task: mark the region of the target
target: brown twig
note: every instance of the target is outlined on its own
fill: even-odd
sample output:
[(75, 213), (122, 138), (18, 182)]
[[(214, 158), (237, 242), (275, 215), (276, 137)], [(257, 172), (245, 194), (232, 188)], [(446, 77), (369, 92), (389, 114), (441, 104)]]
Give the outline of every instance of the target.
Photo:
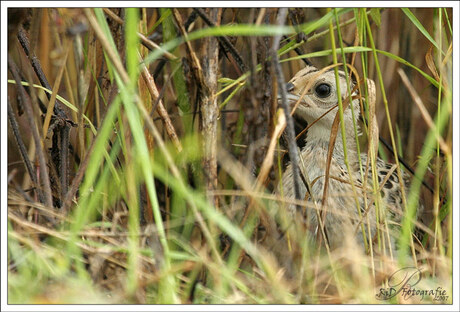
[(86, 171), (86, 169), (89, 163), (95, 144), (96, 138), (94, 138), (83, 160), (80, 164), (79, 168), (70, 186), (68, 191), (65, 196), (63, 200), (62, 206), (62, 210), (64, 214), (66, 213), (71, 203), (72, 198), (74, 197), (78, 189)]
[[(156, 111), (157, 107), (162, 99), (163, 99), (164, 95), (169, 84), (172, 80), (174, 75), (175, 75), (176, 71), (180, 69), (180, 67), (177, 67), (169, 76), (165, 82), (164, 82), (163, 86), (160, 91), (158, 97), (152, 105), (151, 110), (151, 115), (153, 119), (153, 113)], [(152, 75), (154, 80), (155, 80), (155, 76), (153, 75)], [(168, 113), (169, 118), (171, 118), (171, 117)]]
[[(305, 65), (309, 66), (313, 66), (313, 64), (308, 58), (302, 57), (301, 59), (305, 64)], [(298, 55), (300, 56), (305, 54), (302, 50), (301, 48), (297, 47), (293, 49), (297, 54)], [(291, 42), (287, 36), (283, 36), (284, 40), (286, 40), (288, 44), (289, 43)]]
[[(138, 37), (141, 39), (141, 43), (150, 50), (161, 50), (167, 59), (172, 60), (176, 60), (177, 58), (176, 56), (167, 51), (163, 49), (158, 45), (154, 42), (146, 37), (142, 34), (141, 33), (137, 33)], [(123, 26), (124, 22), (118, 15), (117, 16), (114, 12), (107, 8), (103, 8), (103, 11), (108, 15), (117, 23)]]
[(185, 28), (188, 32), (188, 29), (193, 22), (195, 22), (195, 21), (198, 17), (197, 11), (193, 10), (187, 19), (184, 25)]
[(31, 129), (33, 139), (36, 147), (36, 151), (40, 167), (39, 169), (43, 184), (45, 194), (44, 195), (44, 204), (49, 207), (53, 207), (52, 194), (50, 184), (49, 176), (42, 143), (40, 137), (36, 123), (35, 123), (32, 105), (28, 96), (24, 88), (21, 83), (19, 74), (17, 66), (14, 62), (10, 55), (8, 55), (8, 66), (11, 72), (16, 83), (18, 92), (24, 106), (24, 110), (26, 114), (26, 117)]
[(158, 113), (162, 119), (164, 123), (166, 131), (168, 135), (178, 151), (182, 151), (182, 146), (178, 138), (177, 134), (167, 111), (164, 106), (154, 80), (152, 76), (145, 65), (141, 60), (142, 71), (142, 76), (145, 82), (154, 102), (159, 104), (156, 105), (156, 109)]
[(163, 54), (167, 59), (172, 60), (177, 60), (177, 57), (173, 54), (165, 50), (154, 42), (150, 40), (142, 34), (140, 33), (138, 33), (139, 38), (141, 39), (141, 43), (150, 50), (161, 50)]
[[(99, 133), (99, 131), (95, 138), (94, 137), (92, 141), (90, 147), (87, 149), (86, 154), (83, 160), (80, 164), (77, 172), (74, 177), (66, 195), (63, 201), (62, 206), (63, 214), (65, 214), (68, 210), (72, 200), (75, 196), (77, 192), (81, 182), (83, 178), (94, 148), (95, 142)], [(112, 103), (117, 93), (117, 89), (116, 84), (113, 84), (108, 97), (108, 103)], [(107, 109), (104, 114), (101, 118), (101, 124), (103, 124), (105, 117), (107, 113), (108, 109)], [(122, 166), (120, 161), (118, 157), (116, 157), (119, 166)], [(107, 142), (112, 150), (112, 144), (110, 140)]]
[(62, 208), (62, 203), (67, 193), (69, 183), (68, 178), (69, 172), (68, 174), (69, 149), (69, 145), (70, 127), (66, 127), (64, 126), (60, 132), (60, 147), (61, 155), (59, 173), (61, 188), (61, 206)]
[[(271, 49), (273, 64), (277, 78), (279, 91), (281, 98), (281, 107), (283, 108), (286, 119), (286, 132), (288, 144), (289, 155), (291, 160), (293, 175), (293, 182), (295, 199), (302, 200), (300, 188), (301, 182), (299, 166), (299, 156), (295, 136), (293, 116), (291, 116), (289, 107), (287, 103), (286, 93), (287, 93), (283, 72), (282, 72), (277, 52), (279, 46), (281, 35), (276, 35), (273, 39), (273, 43)], [(277, 25), (283, 25), (285, 21), (287, 12), (287, 8), (281, 8), (278, 13), (277, 21)], [(301, 206), (296, 206), (297, 211), (301, 211)]]
[[(203, 71), (203, 78), (200, 95), (201, 121), (201, 130), (203, 138), (203, 148), (204, 152), (203, 167), (205, 173), (206, 185), (207, 192), (217, 189), (217, 161), (216, 157), (217, 151), (217, 122), (219, 114), (219, 108), (216, 95), (217, 91), (218, 65), (218, 40), (214, 37), (204, 38), (201, 53), (201, 63)], [(210, 18), (214, 24), (219, 23), (222, 11), (221, 8), (210, 9)], [(218, 196), (209, 195), (210, 199), (215, 198), (212, 201), (218, 208)]]
[(19, 127), (15, 117), (15, 115), (12, 109), (9, 97), (8, 95), (7, 101), (7, 105), (8, 119), (10, 123), (12, 130), (22, 158), (25, 166), (33, 183), (36, 188), (39, 200), (43, 203), (44, 199), (41, 189), (38, 185), (37, 177), (29, 158), (27, 150), (21, 137), (19, 131)]
[[(47, 79), (44, 73), (39, 60), (31, 50), (29, 46), (29, 42), (27, 36), (22, 28), (18, 31), (18, 38), (21, 45), (24, 51), (29, 59), (34, 70), (42, 86), (49, 90), (53, 90)], [(68, 119), (68, 118), (64, 110), (62, 109), (63, 105), (59, 100), (56, 100), (56, 104), (58, 104), (54, 106), (54, 113), (58, 116), (64, 119)], [(51, 97), (50, 93), (44, 92), (49, 100)]]
[[(226, 53), (230, 53), (235, 62), (236, 65), (240, 76), (248, 70), (241, 57), (236, 49), (226, 36), (218, 36), (220, 37), (216, 37)], [(216, 26), (216, 22), (212, 21), (208, 15), (203, 9), (199, 8), (194, 8), (194, 11), (198, 13), (208, 26), (214, 27)]]
[[(53, 145), (52, 150), (58, 154), (59, 154), (58, 163), (54, 165), (59, 168), (60, 174), (60, 179), (61, 195), (63, 190), (67, 190), (68, 162), (68, 156), (70, 129), (69, 119), (63, 107), (65, 106), (57, 99), (53, 109), (54, 114), (59, 118), (55, 121), (58, 125), (56, 134), (58, 133), (61, 143), (59, 147)], [(53, 90), (46, 77), (41, 66), (40, 62), (33, 52), (30, 48), (27, 36), (22, 28), (18, 31), (18, 38), (24, 51), (28, 57), (37, 76), (42, 86), (49, 90)], [(54, 100), (55, 96), (45, 92), (47, 97), (51, 102)]]
[(183, 20), (181, 15), (177, 9), (173, 9), (173, 14), (176, 21), (176, 23), (185, 40), (186, 47), (192, 70), (194, 76), (197, 81), (198, 84), (201, 84), (201, 81), (203, 81), (201, 65), (199, 60), (194, 51), (190, 41), (188, 39), (188, 35), (186, 29), (185, 29)]

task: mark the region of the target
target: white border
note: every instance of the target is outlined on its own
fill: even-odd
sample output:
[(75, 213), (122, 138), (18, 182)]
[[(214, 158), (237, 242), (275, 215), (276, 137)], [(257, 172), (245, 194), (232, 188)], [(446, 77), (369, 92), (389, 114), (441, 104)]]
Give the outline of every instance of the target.
[(270, 8), (287, 7), (310, 7), (314, 8), (318, 7), (384, 7), (389, 8), (393, 7), (397, 8), (402, 7), (416, 7), (420, 8), (425, 7), (459, 7), (454, 3), (457, 1), (273, 1), (253, 0), (251, 1), (153, 1), (61, 1), (2, 1), (2, 7), (82, 7), (176, 7), (180, 8), (199, 7), (239, 7), (243, 8), (262, 7)]
[(339, 311), (361, 311), (365, 310), (384, 311), (391, 309), (399, 309), (399, 306), (377, 305), (252, 305), (90, 305), (7, 305), (7, 213), (6, 209), (7, 205), (6, 187), (7, 183), (7, 110), (6, 105), (7, 93), (7, 11), (8, 7), (145, 7), (155, 5), (155, 7), (297, 7), (443, 7), (453, 7), (453, 30), (454, 34), (453, 59), (454, 92), (453, 97), (453, 161), (454, 195), (453, 218), (454, 252), (453, 291), (453, 305), (408, 305), (403, 307), (405, 311), (459, 311), (459, 268), (458, 264), (459, 256), (459, 204), (460, 200), (458, 191), (459, 183), (459, 168), (460, 164), (459, 151), (459, 124), (460, 120), (459, 75), (459, 3), (455, 1), (416, 1), (412, 2), (400, 1), (349, 1), (345, 2), (337, 1), (288, 1), (284, 2), (278, 1), (175, 1), (112, 1), (92, 2), (70, 1), (1, 1), (1, 66), (1, 136), (1, 243), (1, 311), (124, 311), (129, 310), (144, 311), (159, 310), (172, 311), (266, 311), (314, 311), (318, 310)]

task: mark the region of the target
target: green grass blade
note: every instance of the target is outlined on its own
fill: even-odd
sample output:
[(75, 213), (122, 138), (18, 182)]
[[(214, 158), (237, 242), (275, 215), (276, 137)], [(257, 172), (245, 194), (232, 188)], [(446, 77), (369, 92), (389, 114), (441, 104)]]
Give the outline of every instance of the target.
[(410, 10), (409, 8), (403, 8), (401, 9), (422, 34), (439, 50), (443, 55), (444, 53), (440, 48), (437, 43), (423, 26), (417, 18)]

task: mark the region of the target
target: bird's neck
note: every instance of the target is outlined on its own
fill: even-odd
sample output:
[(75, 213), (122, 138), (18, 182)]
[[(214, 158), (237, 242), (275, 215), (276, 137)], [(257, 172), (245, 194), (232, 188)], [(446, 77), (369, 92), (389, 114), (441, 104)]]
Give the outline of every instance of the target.
[[(331, 132), (330, 128), (323, 127), (319, 124), (317, 125), (313, 125), (308, 131), (306, 138), (306, 142), (310, 149), (322, 149), (327, 151), (329, 145)], [(356, 139), (354, 134), (353, 125), (351, 125), (351, 128), (346, 126), (345, 129), (345, 135), (346, 153), (347, 159), (350, 164), (354, 164), (358, 162), (358, 151)], [(344, 143), (342, 136), (341, 130), (339, 127), (332, 156), (334, 160), (343, 165), (345, 164), (345, 160)]]

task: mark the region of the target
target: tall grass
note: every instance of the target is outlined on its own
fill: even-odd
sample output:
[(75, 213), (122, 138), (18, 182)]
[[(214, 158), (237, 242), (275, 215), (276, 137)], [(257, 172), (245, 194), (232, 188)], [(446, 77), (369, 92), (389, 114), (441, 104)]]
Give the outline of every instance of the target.
[[(391, 286), (388, 277), (402, 267), (417, 266), (423, 273), (418, 289), (445, 289), (449, 297), (437, 302), (431, 296), (406, 298), (399, 294), (385, 303), (452, 303), (452, 297), (452, 36), (452, 12), (449, 8), (413, 9), (368, 9), (362, 8), (302, 9), (305, 16), (299, 25), (274, 26), (276, 9), (226, 9), (219, 25), (210, 27), (199, 17), (182, 34), (178, 19), (188, 20), (192, 9), (133, 9), (111, 10), (95, 9), (34, 9), (31, 18), (42, 26), (37, 33), (27, 31), (32, 40), (51, 35), (49, 44), (36, 43), (35, 53), (49, 56), (42, 64), (50, 63), (48, 80), (54, 83), (52, 91), (40, 85), (20, 45), (15, 43), (8, 51), (20, 68), (33, 103), (43, 102), (49, 108), (55, 98), (65, 105), (72, 122), (69, 168), (70, 185), (81, 176), (68, 207), (60, 196), (58, 182), (52, 185), (53, 197), (64, 202), (63, 208), (45, 206), (37, 199), (34, 185), (24, 169), (13, 139), (9, 134), (8, 237), (8, 303), (133, 303), (168, 304), (241, 303), (252, 304), (347, 303), (370, 304), (381, 303), (376, 296), (380, 289)], [(362, 95), (366, 122), (362, 126), (365, 140), (378, 144), (368, 128), (373, 120), (378, 121), (381, 137), (391, 144), (393, 152), (379, 145), (380, 157), (397, 164), (398, 175), (408, 171), (399, 161), (398, 154), (416, 169), (411, 185), (403, 200), (405, 208), (399, 239), (400, 251), (391, 262), (385, 255), (385, 248), (360, 254), (344, 232), (344, 246), (338, 250), (325, 251), (312, 243), (303, 224), (285, 213), (281, 207), (294, 201), (272, 195), (277, 176), (284, 170), (280, 144), (276, 150), (268, 148), (270, 141), (277, 142), (276, 129), (281, 125), (275, 102), (276, 79), (268, 58), (271, 37), (278, 34), (286, 36), (278, 52), (287, 78), (303, 67), (302, 58), (307, 58), (320, 68), (335, 63), (336, 70), (350, 70), (339, 64), (353, 61), (351, 68), (363, 78)], [(203, 38), (229, 38), (249, 70), (242, 72), (230, 51), (219, 55), (218, 88), (211, 91), (217, 99), (218, 108), (217, 185), (212, 190), (206, 185), (207, 175), (201, 127), (200, 93), (207, 87), (195, 79), (206, 70), (202, 49)], [(30, 158), (34, 160), (35, 143), (27, 139), (28, 129), (18, 111), (17, 84), (9, 77), (9, 94)], [(378, 87), (375, 107), (370, 107), (366, 78), (373, 79)], [(421, 223), (425, 233), (420, 244), (413, 244), (414, 227)], [(286, 236), (270, 245), (270, 230), (284, 228)], [(51, 147), (56, 132), (45, 131), (41, 138), (44, 147)], [(78, 21), (84, 21), (88, 31), (68, 35)], [(425, 210), (418, 224), (414, 218), (421, 197)], [(48, 151), (48, 170), (53, 174), (57, 162)], [(374, 196), (379, 203), (378, 180), (374, 175)], [(410, 84), (401, 83), (400, 69), (409, 77)], [(45, 118), (45, 129), (54, 122), (50, 113)], [(154, 40), (157, 47), (147, 53), (141, 42), (151, 47)], [(307, 209), (315, 209), (308, 202), (294, 202)], [(292, 259), (292, 266), (285, 264), (280, 254)], [(407, 42), (424, 42), (423, 46), (405, 46)], [(297, 29), (304, 33), (303, 41), (297, 40)], [(432, 194), (422, 183), (423, 179), (434, 189)], [(152, 79), (142, 73), (144, 66), (149, 69)], [(41, 124), (41, 114), (36, 107), (35, 118)], [(54, 97), (48, 101), (43, 92), (51, 93)], [(298, 55), (295, 48), (301, 48), (304, 54)], [(375, 168), (376, 154), (370, 158)], [(355, 124), (356, 140), (361, 141)]]

